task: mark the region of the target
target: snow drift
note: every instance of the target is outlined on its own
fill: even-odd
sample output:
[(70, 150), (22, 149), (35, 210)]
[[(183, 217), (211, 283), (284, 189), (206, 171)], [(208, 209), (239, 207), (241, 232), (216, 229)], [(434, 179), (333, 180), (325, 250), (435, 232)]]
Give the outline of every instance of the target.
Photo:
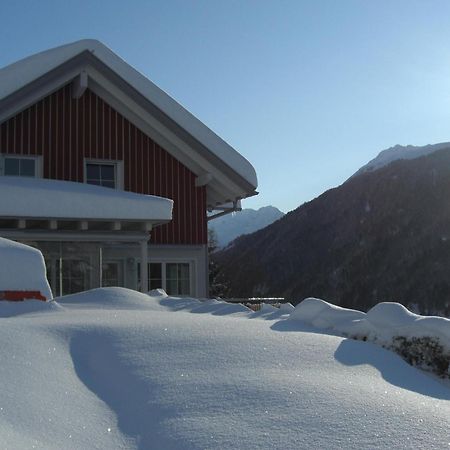
[[(413, 351), (421, 352), (430, 352), (430, 343), (440, 347), (436, 351), (440, 358), (447, 360), (447, 365), (442, 369), (446, 372), (439, 375), (450, 375), (450, 320), (442, 317), (416, 315), (400, 304), (391, 302), (384, 302), (376, 305), (366, 313), (337, 306), (320, 299), (308, 298), (298, 304), (294, 311), (290, 314), (289, 319), (295, 321), (300, 321), (318, 328), (334, 331), (344, 336), (371, 341), (401, 353), (406, 352), (406, 348), (399, 349), (399, 339), (403, 340), (403, 344), (408, 343), (414, 344)], [(429, 366), (432, 362), (421, 361), (424, 369), (436, 369)], [(409, 361), (409, 354), (402, 355)]]
[(48, 299), (52, 299), (52, 293), (46, 277), (46, 271), (44, 259), (40, 251), (29, 246), (6, 239), (0, 237), (0, 291), (13, 290), (19, 290), (38, 291)]
[(241, 305), (227, 304), (216, 300), (201, 302), (195, 299), (169, 297), (161, 291), (146, 295), (125, 289), (105, 288), (58, 299), (59, 308), (24, 311), (26, 303), (10, 304), (16, 316), (1, 319), (0, 374), (3, 388), (0, 394), (0, 436), (4, 448), (79, 449), (284, 449), (335, 448), (358, 449), (424, 448), (431, 449), (447, 448), (450, 438), (450, 388), (405, 363), (400, 357), (376, 345), (321, 333), (319, 328), (295, 319), (304, 310), (303, 319), (309, 321), (323, 314), (328, 324), (361, 321), (364, 315), (335, 308), (323, 302), (310, 301), (293, 311), (288, 305), (278, 312), (267, 306), (259, 316)]

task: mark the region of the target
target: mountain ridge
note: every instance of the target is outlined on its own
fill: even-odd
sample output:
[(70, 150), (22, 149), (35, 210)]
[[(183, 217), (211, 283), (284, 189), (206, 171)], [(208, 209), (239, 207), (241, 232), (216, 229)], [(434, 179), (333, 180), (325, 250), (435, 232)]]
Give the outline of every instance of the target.
[(218, 248), (224, 248), (236, 238), (244, 234), (248, 234), (259, 230), (269, 225), (280, 218), (284, 216), (284, 213), (272, 205), (267, 205), (256, 210), (251, 208), (246, 208), (241, 211), (220, 217), (209, 222), (208, 227), (215, 232), (217, 243)]
[(421, 156), (423, 156), (445, 148), (450, 148), (450, 142), (441, 142), (443, 143), (432, 144), (428, 144), (424, 146), (420, 146), (408, 145), (404, 146), (398, 144), (382, 151), (374, 158), (355, 172), (352, 177), (368, 171), (373, 171), (385, 166), (396, 160), (403, 159), (415, 159)]
[(343, 306), (365, 309), (381, 301), (397, 301), (421, 312), (448, 312), (450, 301), (450, 287), (446, 268), (450, 268), (450, 149), (443, 149), (412, 159), (397, 159), (374, 171), (365, 171), (293, 210), (273, 224), (252, 234), (238, 238), (232, 247), (218, 254), (215, 259), (223, 268), (223, 274), (231, 282), (231, 294), (238, 297), (255, 296), (283, 296), (296, 303), (309, 296), (322, 298)]

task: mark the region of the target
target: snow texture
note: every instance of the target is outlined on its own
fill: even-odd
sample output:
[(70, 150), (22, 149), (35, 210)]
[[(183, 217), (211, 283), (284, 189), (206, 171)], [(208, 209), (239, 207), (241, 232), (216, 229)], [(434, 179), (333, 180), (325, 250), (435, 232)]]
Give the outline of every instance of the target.
[(256, 173), (252, 165), (241, 155), (183, 107), (143, 75), (127, 63), (102, 43), (92, 39), (85, 39), (41, 52), (33, 55), (0, 69), (0, 101), (30, 83), (83, 52), (88, 51), (130, 84), (135, 89), (204, 145), (213, 153), (251, 184), (256, 190), (257, 184)]
[(26, 217), (80, 219), (119, 220), (169, 221), (172, 217), (172, 211), (173, 201), (165, 198), (128, 192), (94, 185), (65, 181), (20, 177), (11, 177), (0, 177), (0, 189), (2, 193), (2, 200), (0, 204), (0, 216), (9, 217)]
[(405, 146), (397, 145), (379, 153), (379, 155), (368, 163), (359, 169), (353, 176), (355, 176), (365, 172), (376, 170), (387, 165), (396, 160), (403, 159), (413, 159), (430, 154), (436, 151), (446, 148), (450, 149), (450, 142), (445, 142), (443, 143), (433, 144), (422, 146), (417, 146), (409, 145)]
[[(44, 259), (40, 251), (32, 247), (6, 239), (0, 237), (0, 291), (11, 290), (19, 290), (38, 291), (49, 300), (52, 299), (52, 293), (46, 277), (46, 269)], [(2, 315), (2, 311), (0, 311), (0, 316)], [(8, 302), (0, 302), (1, 303), (10, 303)]]
[[(3, 388), (0, 395), (0, 434), (3, 448), (78, 449), (331, 449), (448, 448), (450, 441), (450, 388), (430, 376), (406, 364), (400, 357), (376, 345), (324, 334), (317, 328), (295, 320), (287, 320), (289, 313), (279, 311), (273, 320), (267, 317), (274, 311), (268, 307), (260, 317), (243, 307), (214, 300), (202, 302), (192, 299), (167, 297), (163, 292), (154, 292), (149, 296), (124, 289), (106, 288), (58, 299), (60, 308), (49, 309), (47, 303), (34, 313), (22, 308), (24, 304), (14, 304), (15, 317), (0, 319), (1, 359), (0, 372)], [(310, 319), (314, 316), (313, 309), (332, 312), (323, 302), (303, 308)], [(336, 309), (339, 320), (349, 321), (355, 313)]]

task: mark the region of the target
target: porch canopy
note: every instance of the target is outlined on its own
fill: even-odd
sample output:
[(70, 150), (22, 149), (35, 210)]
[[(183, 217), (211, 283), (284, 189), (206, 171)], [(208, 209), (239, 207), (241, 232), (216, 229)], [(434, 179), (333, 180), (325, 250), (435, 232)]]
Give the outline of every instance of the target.
[(145, 292), (148, 285), (147, 260), (147, 246), (151, 229), (156, 226), (169, 222), (172, 218), (173, 201), (166, 198), (129, 192), (98, 186), (74, 182), (33, 178), (2, 176), (0, 180), (0, 236), (17, 240), (34, 241), (103, 242), (113, 241), (118, 242), (140, 242), (141, 248), (141, 290)]

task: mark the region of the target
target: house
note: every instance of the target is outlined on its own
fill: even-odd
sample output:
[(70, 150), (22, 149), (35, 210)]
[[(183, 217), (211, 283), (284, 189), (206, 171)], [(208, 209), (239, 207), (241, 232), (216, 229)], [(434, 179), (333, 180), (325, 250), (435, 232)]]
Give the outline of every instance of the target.
[(208, 296), (207, 220), (239, 209), (241, 200), (256, 194), (257, 180), (254, 168), (247, 160), (169, 96), (100, 42), (93, 40), (82, 40), (36, 54), (0, 69), (0, 236), (25, 243), (41, 250), (46, 260), (48, 277), (54, 295), (67, 294), (100, 286), (122, 286), (143, 291), (161, 287), (172, 295)]

